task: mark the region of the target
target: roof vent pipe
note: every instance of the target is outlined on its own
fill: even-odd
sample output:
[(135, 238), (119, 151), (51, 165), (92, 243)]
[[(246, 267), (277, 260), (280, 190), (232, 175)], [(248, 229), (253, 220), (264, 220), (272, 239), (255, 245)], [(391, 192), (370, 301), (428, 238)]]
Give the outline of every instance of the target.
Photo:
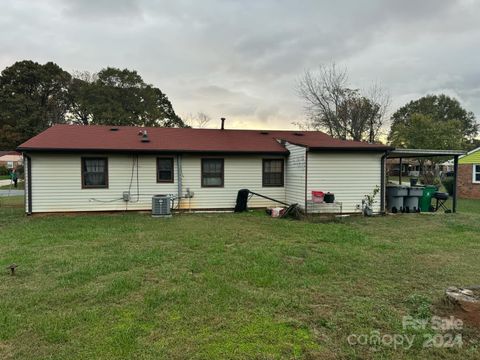
[(221, 119), (221, 130), (225, 130), (224, 129), (225, 118), (223, 116)]
[(149, 138), (148, 137), (147, 131), (145, 130), (144, 129), (143, 134), (141, 140), (141, 142), (147, 143), (145, 142), (150, 142)]

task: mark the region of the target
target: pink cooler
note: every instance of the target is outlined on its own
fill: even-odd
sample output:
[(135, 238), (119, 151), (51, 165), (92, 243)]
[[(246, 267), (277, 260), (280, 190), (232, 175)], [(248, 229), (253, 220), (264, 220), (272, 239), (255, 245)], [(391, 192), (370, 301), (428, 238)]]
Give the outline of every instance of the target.
[(312, 196), (312, 201), (315, 203), (322, 203), (324, 200), (324, 192), (320, 191), (313, 191), (311, 192)]

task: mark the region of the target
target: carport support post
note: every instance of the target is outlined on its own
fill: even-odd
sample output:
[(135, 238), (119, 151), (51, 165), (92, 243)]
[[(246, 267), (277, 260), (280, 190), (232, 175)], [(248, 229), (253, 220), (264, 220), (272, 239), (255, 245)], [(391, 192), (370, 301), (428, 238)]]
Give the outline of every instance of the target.
[(453, 196), (453, 202), (452, 209), (453, 213), (456, 213), (457, 205), (457, 186), (458, 166), (458, 161), (459, 157), (460, 156), (456, 155), (454, 157), (454, 176)]
[(400, 157), (399, 160), (399, 185), (403, 184), (402, 183), (402, 168), (403, 166), (402, 161), (402, 157)]

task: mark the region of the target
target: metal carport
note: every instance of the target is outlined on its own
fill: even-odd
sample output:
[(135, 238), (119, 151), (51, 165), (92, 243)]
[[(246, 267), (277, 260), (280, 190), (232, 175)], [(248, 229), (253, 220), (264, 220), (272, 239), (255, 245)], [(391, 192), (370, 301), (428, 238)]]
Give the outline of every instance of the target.
[[(458, 150), (445, 150), (423, 149), (395, 149), (388, 152), (384, 161), (388, 158), (398, 158), (400, 167), (399, 177), (399, 181), (401, 184), (402, 171), (401, 173), (402, 159), (407, 158), (420, 158), (443, 157), (453, 157), (454, 163), (454, 192), (452, 196), (452, 211), (456, 213), (457, 205), (457, 184), (458, 162), (459, 156), (464, 155), (466, 151)], [(382, 181), (383, 191), (381, 202), (381, 208), (382, 212), (385, 212), (385, 193), (386, 183), (385, 179), (386, 167), (383, 163), (383, 177)]]

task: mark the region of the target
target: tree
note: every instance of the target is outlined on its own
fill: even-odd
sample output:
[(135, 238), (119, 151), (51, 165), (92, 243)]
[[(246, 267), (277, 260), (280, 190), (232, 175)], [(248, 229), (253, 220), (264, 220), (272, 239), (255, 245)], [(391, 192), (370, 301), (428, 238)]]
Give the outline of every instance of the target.
[[(401, 145), (407, 148), (420, 149), (461, 149), (464, 143), (464, 133), (462, 127), (462, 122), (459, 120), (446, 120), (438, 121), (432, 118), (432, 116), (415, 113), (410, 116), (408, 122), (401, 122), (396, 125), (396, 134), (401, 141)], [(433, 184), (438, 175), (438, 171), (428, 171), (425, 167), (426, 158), (419, 158), (420, 168), (420, 172), (423, 183)], [(430, 158), (431, 165), (431, 169), (435, 169), (437, 162), (449, 159), (437, 158)]]
[(362, 94), (359, 89), (351, 89), (348, 85), (348, 78), (346, 70), (338, 70), (335, 64), (323, 66), (316, 72), (306, 71), (299, 83), (299, 95), (306, 101), (307, 120), (301, 124), (297, 124), (304, 128), (309, 128), (319, 130), (324, 130), (332, 136), (341, 139), (350, 139), (360, 141), (376, 142), (383, 124), (386, 111), (389, 104), (389, 98), (381, 88), (377, 86), (373, 87), (368, 94)]
[(27, 60), (18, 62), (4, 69), (0, 76), (0, 149), (14, 149), (21, 143), (49, 127), (59, 123), (73, 123), (85, 125), (93, 124), (116, 125), (181, 127), (186, 125), (176, 114), (168, 98), (160, 89), (145, 83), (138, 72), (126, 69), (122, 70), (109, 67), (96, 74), (85, 72), (74, 72), (72, 76), (51, 61), (43, 65)]
[[(473, 113), (466, 110), (461, 106), (458, 100), (442, 94), (443, 95), (428, 95), (417, 100), (410, 102), (396, 111), (392, 116), (392, 122), (389, 137), (389, 141), (392, 145), (400, 147), (412, 147), (442, 149), (451, 149), (455, 147), (461, 149), (466, 148), (478, 132), (478, 126)], [(417, 124), (411, 122), (418, 114), (430, 118), (439, 129), (448, 128), (452, 123), (451, 121), (455, 120), (458, 127), (453, 135), (457, 137), (457, 132), (460, 131), (462, 135), (462, 142), (453, 141), (453, 144), (447, 141), (442, 141), (436, 142), (435, 139), (431, 142), (424, 138), (425, 143), (411, 140), (412, 132)], [(415, 129), (419, 131), (426, 131), (419, 127)], [(428, 131), (434, 131), (431, 127)]]
[(67, 120), (72, 123), (84, 125), (89, 125), (93, 119), (92, 108), (95, 101), (94, 84), (98, 79), (98, 75), (94, 73), (93, 74), (87, 71), (82, 72), (76, 71), (73, 74), (69, 89), (69, 99), (70, 107), (67, 116)]
[(190, 114), (187, 115), (185, 121), (188, 126), (195, 128), (205, 128), (211, 120), (210, 116), (203, 112), (198, 112), (196, 115)]
[(3, 70), (0, 77), (0, 148), (13, 149), (22, 142), (44, 130), (54, 124), (65, 122), (65, 115), (69, 107), (67, 92), (71, 76), (57, 65), (51, 62), (42, 65), (32, 61), (20, 61)]
[(74, 77), (70, 87), (71, 103), (71, 122), (86, 124), (118, 125), (181, 127), (185, 126), (182, 120), (176, 115), (168, 98), (161, 90), (151, 85), (146, 84), (138, 73), (127, 69), (122, 70), (110, 67), (102, 70), (97, 74), (93, 76), (83, 73)]
[(402, 144), (409, 148), (442, 149), (458, 149), (462, 146), (464, 138), (461, 121), (455, 120), (436, 121), (430, 116), (417, 113), (414, 113), (408, 122), (399, 123), (397, 129), (403, 140)]

